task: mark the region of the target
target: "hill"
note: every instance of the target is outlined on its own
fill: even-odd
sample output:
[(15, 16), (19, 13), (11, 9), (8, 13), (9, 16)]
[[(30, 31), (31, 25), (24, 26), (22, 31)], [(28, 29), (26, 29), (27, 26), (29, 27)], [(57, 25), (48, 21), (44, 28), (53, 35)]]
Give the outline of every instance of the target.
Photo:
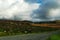
[(58, 21), (53, 21), (41, 22), (37, 22), (25, 21), (27, 20), (23, 21), (19, 21), (9, 20), (0, 20), (0, 31), (1, 31), (5, 32), (3, 31), (10, 32), (16, 32), (14, 33), (18, 32), (22, 32), (27, 31), (32, 32), (30, 31), (34, 32), (45, 31), (50, 31), (60, 29), (60, 22)]

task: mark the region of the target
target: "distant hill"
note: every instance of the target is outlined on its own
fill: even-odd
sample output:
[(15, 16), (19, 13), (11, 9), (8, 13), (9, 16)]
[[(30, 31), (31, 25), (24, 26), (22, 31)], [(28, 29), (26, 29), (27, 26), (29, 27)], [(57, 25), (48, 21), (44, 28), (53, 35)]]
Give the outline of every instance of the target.
[(23, 32), (27, 30), (28, 31), (32, 30), (32, 32), (37, 32), (44, 31), (48, 31), (49, 30), (50, 31), (60, 29), (60, 22), (58, 21), (52, 21), (40, 22), (34, 22), (25, 20), (23, 21), (18, 21), (14, 20), (16, 21), (12, 20), (0, 20), (0, 31), (1, 31), (5, 32), (4, 31), (9, 32), (13, 31), (11, 32), (20, 32), (18, 31)]
[(5, 26), (9, 26), (13, 25), (14, 27), (14, 25), (19, 26), (24, 26), (22, 25), (27, 26), (33, 26), (46, 27), (51, 27), (56, 28), (60, 28), (60, 21), (59, 20), (55, 21), (50, 21), (38, 22), (27, 21), (27, 20), (22, 21), (18, 21), (14, 20), (16, 21), (12, 20), (0, 20), (0, 26), (4, 25)]

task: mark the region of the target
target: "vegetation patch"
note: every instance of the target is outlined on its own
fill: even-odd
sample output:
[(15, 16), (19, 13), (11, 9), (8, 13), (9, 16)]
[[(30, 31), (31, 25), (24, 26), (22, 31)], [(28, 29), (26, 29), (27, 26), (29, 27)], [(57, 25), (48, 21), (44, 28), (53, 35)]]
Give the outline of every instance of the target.
[(60, 33), (56, 34), (54, 34), (47, 39), (48, 40), (60, 40)]

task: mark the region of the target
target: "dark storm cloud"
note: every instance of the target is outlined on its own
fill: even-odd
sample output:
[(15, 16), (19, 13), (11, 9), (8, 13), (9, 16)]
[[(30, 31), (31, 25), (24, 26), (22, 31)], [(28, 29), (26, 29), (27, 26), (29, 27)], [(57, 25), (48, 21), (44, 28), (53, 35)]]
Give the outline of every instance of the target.
[[(31, 16), (35, 19), (40, 19), (46, 21), (54, 19), (54, 18), (51, 17), (52, 13), (51, 15), (49, 15), (49, 11), (52, 9), (55, 9), (60, 8), (60, 6), (57, 1), (58, 0), (44, 0), (46, 1), (43, 0), (39, 8), (37, 10), (36, 9), (32, 15), (36, 14), (35, 15), (37, 16)], [(53, 14), (53, 16), (54, 16), (54, 15)]]

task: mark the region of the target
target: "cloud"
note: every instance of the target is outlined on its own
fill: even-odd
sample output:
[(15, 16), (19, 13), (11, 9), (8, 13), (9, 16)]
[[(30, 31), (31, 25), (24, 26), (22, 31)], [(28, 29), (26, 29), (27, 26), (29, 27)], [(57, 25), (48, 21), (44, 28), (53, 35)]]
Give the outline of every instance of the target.
[(60, 17), (59, 13), (60, 15), (60, 0), (42, 0), (42, 2), (40, 6), (37, 10), (34, 11), (32, 15), (34, 16), (32, 16), (33, 18), (34, 20), (39, 19), (39, 21), (47, 21), (56, 20), (60, 19), (59, 17)]
[(60, 14), (59, 16), (60, 12), (60, 0), (0, 0), (0, 19), (5, 19), (18, 20), (25, 20), (38, 21), (49, 21), (56, 20), (60, 20)]
[(32, 19), (31, 16), (30, 16), (34, 9), (35, 10), (39, 8), (39, 4), (36, 3), (32, 4), (26, 3), (25, 0), (0, 0), (0, 19), (6, 19), (19, 20), (31, 20)]

